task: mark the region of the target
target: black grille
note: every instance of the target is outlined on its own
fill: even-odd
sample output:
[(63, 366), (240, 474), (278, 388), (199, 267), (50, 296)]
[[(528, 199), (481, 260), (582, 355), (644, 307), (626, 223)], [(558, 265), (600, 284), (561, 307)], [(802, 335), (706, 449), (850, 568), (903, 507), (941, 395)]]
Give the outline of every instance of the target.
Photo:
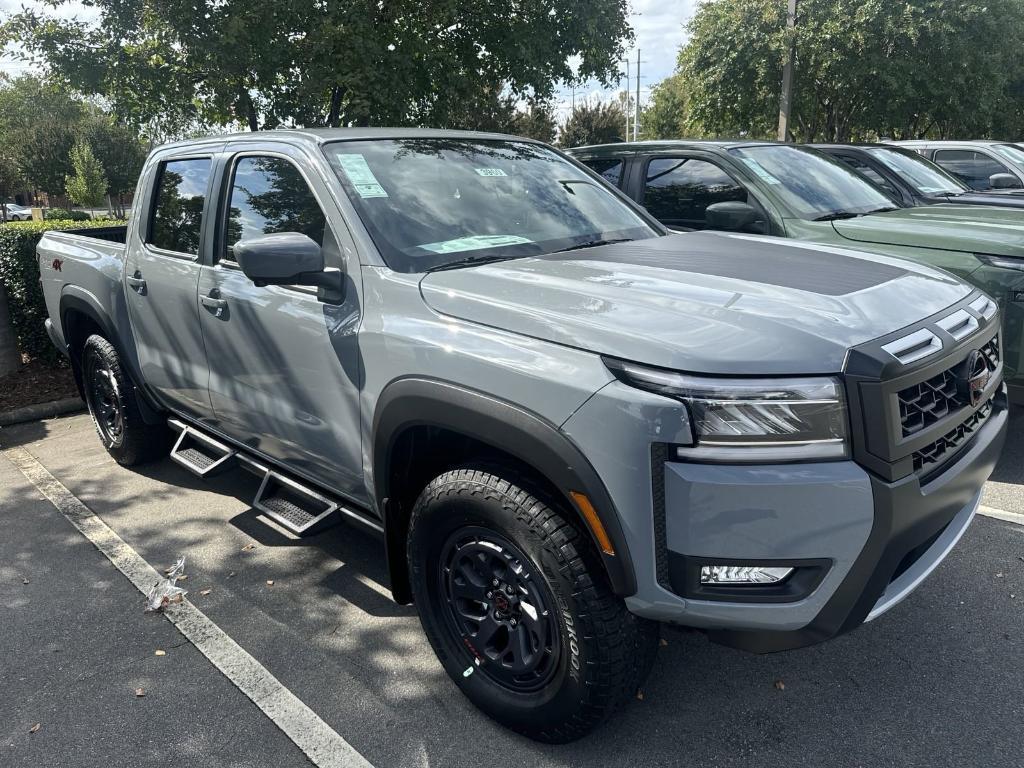
[(975, 432), (981, 427), (992, 411), (994, 401), (990, 400), (963, 422), (941, 437), (921, 449), (913, 453), (913, 468), (915, 472), (920, 472), (940, 463), (946, 457), (953, 453), (966, 443)]
[[(958, 391), (956, 371), (958, 364), (924, 381), (902, 389), (897, 394), (903, 438), (911, 436), (934, 424), (951, 413), (969, 405), (966, 397)], [(995, 336), (979, 350), (986, 361), (990, 372), (995, 370), (999, 362), (999, 351), (998, 336)], [(941, 439), (935, 443), (942, 443)]]

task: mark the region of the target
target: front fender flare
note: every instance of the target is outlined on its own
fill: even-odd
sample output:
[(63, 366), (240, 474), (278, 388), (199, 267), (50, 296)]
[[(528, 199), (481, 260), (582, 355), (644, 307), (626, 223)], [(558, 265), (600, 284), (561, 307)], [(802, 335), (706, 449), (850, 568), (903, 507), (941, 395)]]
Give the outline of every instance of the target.
[[(540, 416), (491, 395), (440, 380), (413, 377), (396, 380), (386, 387), (378, 400), (372, 427), (372, 451), (374, 491), (379, 503), (394, 495), (390, 483), (390, 463), (397, 440), (406, 429), (419, 426), (439, 427), (467, 436), (511, 455), (540, 473), (562, 494), (566, 507), (575, 513), (593, 541), (594, 535), (569, 495), (573, 491), (585, 494), (590, 500), (614, 547), (615, 555), (603, 553), (595, 540), (595, 548), (600, 554), (613, 591), (622, 597), (636, 593), (636, 579), (624, 532), (612, 500), (596, 471), (573, 441), (555, 425)], [(399, 570), (406, 568), (402, 535), (392, 533), (388, 538), (388, 558), (393, 584), (399, 584), (395, 576), (405, 577)], [(393, 505), (382, 504), (386, 536), (389, 530), (388, 517)]]

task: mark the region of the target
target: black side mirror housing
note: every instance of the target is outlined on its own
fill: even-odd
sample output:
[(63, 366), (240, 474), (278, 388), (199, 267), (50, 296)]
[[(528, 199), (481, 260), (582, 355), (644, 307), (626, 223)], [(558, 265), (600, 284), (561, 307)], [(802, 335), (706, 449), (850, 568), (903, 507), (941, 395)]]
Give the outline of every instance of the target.
[(1014, 175), (1006, 173), (995, 173), (988, 178), (992, 189), (1018, 189), (1022, 187), (1020, 180)]
[(705, 211), (706, 229), (727, 231), (731, 232), (752, 231), (763, 232), (763, 224), (758, 228), (758, 213), (756, 209), (747, 203), (738, 201), (725, 201), (709, 205)]

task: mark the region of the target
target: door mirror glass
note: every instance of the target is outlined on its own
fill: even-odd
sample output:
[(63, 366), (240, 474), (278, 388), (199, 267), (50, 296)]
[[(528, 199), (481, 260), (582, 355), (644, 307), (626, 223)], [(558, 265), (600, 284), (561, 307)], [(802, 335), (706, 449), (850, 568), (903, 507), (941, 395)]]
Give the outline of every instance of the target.
[(1022, 187), (1021, 183), (1014, 175), (1006, 173), (995, 173), (988, 178), (992, 189), (1017, 189)]
[(307, 235), (296, 232), (281, 232), (258, 236), (237, 242), (234, 246), (233, 255), (244, 274), (258, 286), (273, 285), (318, 285), (325, 266), (321, 247)]
[(705, 211), (706, 224), (708, 229), (734, 232), (749, 231), (754, 227), (758, 217), (756, 209), (747, 203), (735, 201), (727, 201), (710, 204)]

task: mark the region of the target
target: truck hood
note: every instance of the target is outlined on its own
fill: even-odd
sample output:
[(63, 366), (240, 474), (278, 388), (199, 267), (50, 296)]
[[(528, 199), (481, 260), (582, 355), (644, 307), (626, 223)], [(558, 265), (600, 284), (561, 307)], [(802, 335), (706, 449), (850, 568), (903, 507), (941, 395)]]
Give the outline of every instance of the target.
[(883, 244), (1024, 257), (1024, 214), (1017, 210), (997, 207), (947, 204), (940, 204), (892, 211), (832, 222), (836, 232), (853, 243)]
[(971, 289), (948, 274), (901, 260), (845, 249), (764, 237), (710, 233), (687, 233), (427, 274), (420, 283), (424, 300), (438, 313), (507, 331), (620, 358), (683, 371), (718, 374), (799, 374), (840, 372), (849, 348), (907, 326), (945, 308), (967, 295)]

